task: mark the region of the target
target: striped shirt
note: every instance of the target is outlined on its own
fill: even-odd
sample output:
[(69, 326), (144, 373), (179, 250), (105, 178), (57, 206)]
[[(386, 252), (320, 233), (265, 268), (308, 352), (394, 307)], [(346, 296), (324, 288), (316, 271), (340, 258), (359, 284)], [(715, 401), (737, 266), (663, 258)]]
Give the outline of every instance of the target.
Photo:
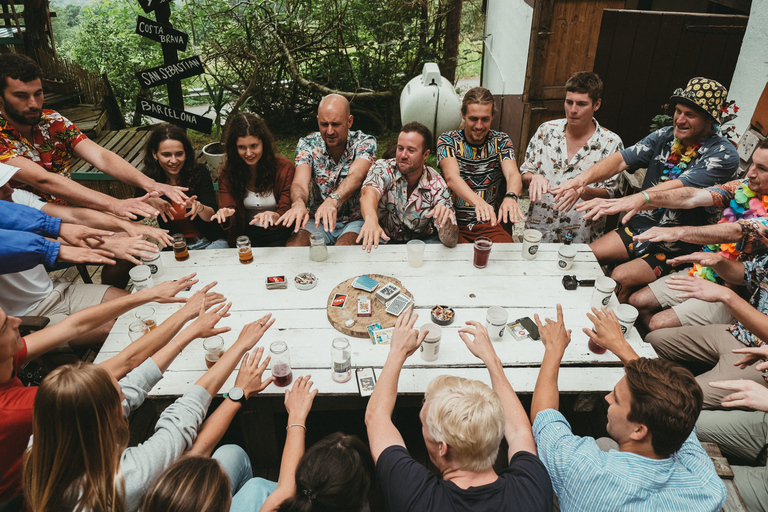
[(720, 510), (727, 496), (725, 487), (716, 473), (712, 462), (697, 440), (694, 429), (678, 452), (665, 459), (652, 459), (629, 452), (621, 452), (616, 450), (602, 451), (593, 438), (575, 436), (564, 416), (558, 411), (547, 409), (537, 414), (533, 427), (533, 431), (540, 457), (548, 471), (562, 512), (612, 512), (616, 511), (629, 512), (714, 512)]

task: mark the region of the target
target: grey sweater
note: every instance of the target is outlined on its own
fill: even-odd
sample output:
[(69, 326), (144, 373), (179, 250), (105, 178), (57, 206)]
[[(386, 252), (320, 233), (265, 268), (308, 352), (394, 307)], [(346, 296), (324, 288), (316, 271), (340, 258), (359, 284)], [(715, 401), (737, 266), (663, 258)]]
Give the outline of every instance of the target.
[[(211, 395), (201, 386), (194, 385), (191, 389), (164, 410), (157, 422), (154, 434), (145, 442), (135, 447), (128, 448), (122, 453), (120, 469), (125, 485), (125, 512), (135, 512), (139, 509), (145, 493), (158, 476), (192, 446), (212, 399)], [(118, 382), (126, 396), (122, 404), (126, 416), (141, 405), (151, 389), (162, 378), (162, 374), (154, 361), (150, 358)]]

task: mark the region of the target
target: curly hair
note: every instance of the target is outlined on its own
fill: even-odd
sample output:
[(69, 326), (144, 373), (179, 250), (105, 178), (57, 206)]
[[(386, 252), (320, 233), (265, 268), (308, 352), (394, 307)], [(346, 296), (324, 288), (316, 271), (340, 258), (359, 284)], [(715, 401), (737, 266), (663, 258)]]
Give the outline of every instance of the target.
[(247, 186), (252, 177), (249, 169), (238, 153), (237, 142), (240, 137), (254, 136), (262, 142), (262, 155), (256, 165), (256, 173), (254, 187), (256, 192), (262, 194), (274, 190), (277, 171), (276, 153), (274, 145), (274, 138), (264, 122), (252, 113), (241, 113), (234, 117), (229, 124), (225, 138), (226, 161), (221, 172), (228, 178), (232, 194), (237, 201), (243, 201), (247, 194)]
[(26, 56), (15, 54), (4, 54), (0, 56), (0, 94), (3, 94), (8, 85), (7, 77), (27, 83), (43, 77), (41, 67), (32, 59)]
[(180, 185), (194, 190), (197, 176), (195, 155), (193, 147), (185, 132), (179, 127), (168, 123), (164, 123), (153, 128), (145, 145), (142, 166), (142, 172), (159, 183), (169, 183), (168, 177), (152, 153), (159, 152), (160, 144), (167, 140), (174, 140), (180, 142), (184, 149), (185, 161), (179, 173)]

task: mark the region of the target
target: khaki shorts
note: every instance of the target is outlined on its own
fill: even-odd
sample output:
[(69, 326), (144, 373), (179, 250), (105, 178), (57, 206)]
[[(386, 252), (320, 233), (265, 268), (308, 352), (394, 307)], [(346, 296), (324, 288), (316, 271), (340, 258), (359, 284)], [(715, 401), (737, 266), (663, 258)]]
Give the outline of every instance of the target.
[(98, 284), (74, 284), (63, 277), (54, 282), (53, 291), (33, 310), (29, 312), (26, 316), (44, 316), (50, 319), (49, 326), (60, 322), (72, 314), (91, 306), (100, 304), (109, 286)]
[(672, 308), (683, 326), (701, 326), (713, 324), (732, 324), (735, 320), (729, 309), (720, 302), (711, 303), (692, 298), (688, 299), (680, 299), (676, 296), (683, 292), (670, 289), (665, 283), (672, 275), (667, 275), (648, 285), (660, 305), (664, 308)]

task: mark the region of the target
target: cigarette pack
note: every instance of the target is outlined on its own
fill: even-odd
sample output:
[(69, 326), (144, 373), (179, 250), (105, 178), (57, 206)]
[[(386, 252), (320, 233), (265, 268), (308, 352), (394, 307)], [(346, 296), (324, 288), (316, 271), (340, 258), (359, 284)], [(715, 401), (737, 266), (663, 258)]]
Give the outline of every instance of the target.
[(267, 289), (283, 289), (287, 288), (287, 284), (285, 276), (270, 276), (266, 278), (265, 284)]
[(383, 304), (385, 304), (396, 296), (400, 292), (400, 288), (392, 283), (390, 283), (385, 286), (377, 291), (375, 295), (377, 300)]
[(514, 321), (516, 322), (511, 322), (507, 324), (507, 330), (518, 340), (522, 340), (530, 337), (530, 333), (525, 329), (519, 321)]
[(358, 297), (357, 316), (362, 317), (371, 316), (372, 314), (371, 299), (363, 297)]

